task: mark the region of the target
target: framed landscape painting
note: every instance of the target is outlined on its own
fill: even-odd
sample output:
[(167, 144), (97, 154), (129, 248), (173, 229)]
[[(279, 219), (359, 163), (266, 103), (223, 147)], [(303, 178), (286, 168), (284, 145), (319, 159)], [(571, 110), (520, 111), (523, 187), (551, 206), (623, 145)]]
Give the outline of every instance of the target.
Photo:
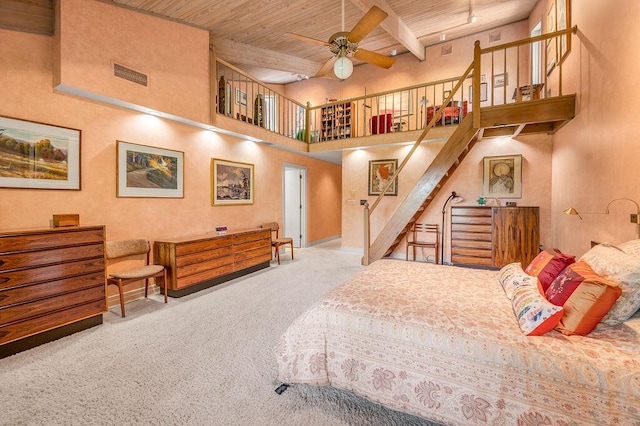
[(212, 205), (232, 205), (253, 204), (254, 200), (254, 165), (252, 164), (235, 162), (218, 159), (212, 159)]
[(119, 141), (117, 141), (117, 197), (167, 198), (184, 198), (184, 153), (182, 152)]
[(81, 131), (77, 129), (73, 129), (19, 119), (0, 116), (0, 187), (13, 188), (80, 190), (80, 153)]

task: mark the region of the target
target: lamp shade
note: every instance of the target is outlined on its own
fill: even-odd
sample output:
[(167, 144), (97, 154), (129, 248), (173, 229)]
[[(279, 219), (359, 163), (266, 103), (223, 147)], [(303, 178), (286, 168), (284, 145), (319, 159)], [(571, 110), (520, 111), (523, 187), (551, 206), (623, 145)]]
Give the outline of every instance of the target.
[(564, 213), (570, 215), (576, 215), (581, 219), (582, 219), (581, 215), (579, 213), (575, 208), (571, 207), (564, 210), (563, 211)]
[(334, 72), (337, 77), (342, 80), (346, 79), (352, 74), (353, 70), (353, 65), (349, 58), (344, 56), (340, 56), (337, 60), (334, 65)]

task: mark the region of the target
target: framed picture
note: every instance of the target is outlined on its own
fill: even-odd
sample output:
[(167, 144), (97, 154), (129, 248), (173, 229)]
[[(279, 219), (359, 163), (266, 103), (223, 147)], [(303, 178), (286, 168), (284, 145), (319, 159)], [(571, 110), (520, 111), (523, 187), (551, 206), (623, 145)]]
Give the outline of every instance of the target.
[(484, 157), (483, 162), (483, 196), (490, 198), (522, 198), (522, 155), (509, 155), (507, 156), (502, 156)]
[(211, 167), (212, 169), (212, 205), (228, 205), (253, 204), (254, 200), (254, 165), (252, 164), (235, 162), (218, 159), (212, 159)]
[(246, 107), (247, 105), (247, 95), (246, 91), (243, 91), (236, 87), (236, 91), (235, 102), (241, 106)]
[(227, 116), (232, 116), (231, 107), (232, 87), (230, 82), (226, 82), (226, 86), (225, 93), (226, 93), (225, 100), (225, 111)]
[[(397, 171), (397, 159), (387, 159), (383, 160), (373, 160), (369, 161), (368, 191), (368, 195), (378, 195), (382, 193), (390, 178)], [(397, 178), (384, 195), (397, 196), (398, 192)]]
[(142, 145), (117, 140), (117, 197), (163, 198), (184, 198), (184, 153), (182, 152)]
[[(486, 83), (480, 83), (480, 101), (482, 102), (487, 101), (488, 97), (487, 92), (488, 84)], [(469, 103), (473, 102), (473, 85), (469, 86)]]
[(80, 130), (13, 118), (0, 116), (0, 187), (13, 188), (80, 190), (80, 152), (81, 134)]
[[(570, 4), (570, 0), (556, 0), (557, 28), (558, 31), (566, 29), (570, 27), (570, 15), (569, 10)], [(571, 39), (571, 35), (566, 35), (558, 38), (558, 62), (562, 62), (570, 50)]]
[[(551, 73), (556, 64), (557, 60), (557, 38), (553, 38), (546, 41), (546, 69), (547, 75)], [(556, 31), (556, 7), (555, 2), (552, 2), (547, 17), (547, 32), (548, 34), (552, 33)]]
[(507, 85), (508, 85), (508, 73), (504, 72), (506, 73), (498, 74), (494, 75), (494, 88), (503, 87)]

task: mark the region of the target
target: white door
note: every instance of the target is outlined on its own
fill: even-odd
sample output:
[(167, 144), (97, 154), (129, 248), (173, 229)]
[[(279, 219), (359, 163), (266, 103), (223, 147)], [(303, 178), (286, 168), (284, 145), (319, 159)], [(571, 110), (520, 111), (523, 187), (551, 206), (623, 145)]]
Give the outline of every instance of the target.
[(283, 212), (283, 227), (281, 235), (293, 238), (294, 247), (304, 247), (306, 244), (305, 238), (306, 220), (306, 198), (305, 194), (306, 182), (306, 168), (293, 165), (284, 165)]

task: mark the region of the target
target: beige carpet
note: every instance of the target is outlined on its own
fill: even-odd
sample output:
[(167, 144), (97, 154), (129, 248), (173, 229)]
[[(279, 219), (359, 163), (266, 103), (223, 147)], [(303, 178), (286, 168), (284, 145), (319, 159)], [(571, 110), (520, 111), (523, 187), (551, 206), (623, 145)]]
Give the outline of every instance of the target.
[(275, 393), (276, 364), (274, 350), (278, 338), (298, 315), (329, 291), (360, 270), (360, 255), (339, 251), (339, 240), (315, 247), (297, 250), (293, 262), (288, 254), (282, 256), (282, 263), (240, 279), (179, 299), (170, 299), (168, 305), (163, 304), (159, 295), (127, 304), (127, 318), (120, 318), (118, 306), (104, 315), (105, 324), (0, 360), (0, 425), (367, 425), (427, 425), (431, 423), (412, 416), (392, 411), (349, 393), (328, 388), (294, 385), (281, 395)]

